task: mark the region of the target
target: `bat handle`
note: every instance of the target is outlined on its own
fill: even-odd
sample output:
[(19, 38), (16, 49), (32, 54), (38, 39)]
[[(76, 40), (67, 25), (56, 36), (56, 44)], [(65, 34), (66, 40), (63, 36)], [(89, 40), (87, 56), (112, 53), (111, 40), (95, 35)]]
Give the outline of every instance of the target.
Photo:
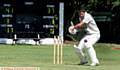
[(74, 25), (72, 21), (70, 22), (71, 26), (75, 26)]

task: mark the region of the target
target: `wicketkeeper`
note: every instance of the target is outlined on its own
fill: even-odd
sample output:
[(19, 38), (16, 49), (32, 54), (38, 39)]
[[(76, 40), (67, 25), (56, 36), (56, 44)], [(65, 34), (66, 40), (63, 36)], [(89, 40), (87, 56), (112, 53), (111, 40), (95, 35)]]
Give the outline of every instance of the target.
[(77, 29), (83, 28), (84, 25), (86, 25), (86, 28), (84, 28), (86, 32), (86, 33), (82, 39), (80, 41), (77, 47), (75, 44), (74, 47), (76, 51), (76, 52), (80, 58), (80, 65), (83, 65), (88, 63), (88, 60), (87, 62), (85, 54), (83, 50), (85, 48), (86, 48), (89, 56), (90, 56), (91, 63), (90, 66), (94, 66), (99, 65), (99, 61), (96, 55), (96, 52), (93, 46), (100, 38), (100, 32), (95, 21), (92, 16), (88, 13), (86, 11), (84, 8), (80, 8), (79, 11), (79, 18), (80, 22), (75, 25), (70, 26), (69, 31), (71, 34), (75, 34), (77, 31)]

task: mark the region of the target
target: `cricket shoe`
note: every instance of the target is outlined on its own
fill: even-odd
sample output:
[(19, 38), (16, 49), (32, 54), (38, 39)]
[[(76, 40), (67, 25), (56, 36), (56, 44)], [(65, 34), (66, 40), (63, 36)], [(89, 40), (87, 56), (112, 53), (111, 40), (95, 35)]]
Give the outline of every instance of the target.
[(98, 66), (100, 64), (98, 63), (94, 63), (90, 64), (90, 66)]
[(84, 65), (88, 63), (88, 61), (84, 61), (86, 62), (81, 62), (77, 65)]

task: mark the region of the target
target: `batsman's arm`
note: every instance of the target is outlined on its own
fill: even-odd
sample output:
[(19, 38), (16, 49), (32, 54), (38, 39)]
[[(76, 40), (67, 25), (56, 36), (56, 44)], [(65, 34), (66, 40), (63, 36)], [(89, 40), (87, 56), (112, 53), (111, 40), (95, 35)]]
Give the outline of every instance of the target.
[(78, 29), (83, 27), (82, 26), (84, 25), (84, 22), (82, 20), (81, 22), (75, 25), (74, 28), (74, 29)]

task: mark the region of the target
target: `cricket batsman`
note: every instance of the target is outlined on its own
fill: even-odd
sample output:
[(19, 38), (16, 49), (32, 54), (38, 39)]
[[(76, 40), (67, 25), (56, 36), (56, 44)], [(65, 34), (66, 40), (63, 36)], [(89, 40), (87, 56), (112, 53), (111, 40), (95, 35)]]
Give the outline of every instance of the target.
[(94, 19), (91, 15), (92, 14), (87, 13), (87, 12), (83, 7), (81, 8), (80, 8), (78, 12), (79, 14), (79, 18), (80, 22), (75, 25), (70, 26), (69, 28), (69, 32), (72, 34), (76, 34), (78, 28), (79, 29), (83, 28), (84, 25), (86, 25), (86, 28), (84, 28), (86, 32), (86, 33), (80, 41), (78, 45), (74, 45), (75, 50), (78, 55), (80, 58), (80, 64), (78, 65), (84, 65), (88, 63), (87, 58), (86, 60), (86, 56), (83, 50), (84, 48), (87, 49), (88, 54), (90, 58), (91, 62), (90, 66), (95, 66), (99, 65), (99, 61), (96, 55), (96, 52), (93, 46), (94, 46), (94, 45), (100, 38), (100, 33), (99, 28), (98, 28), (96, 23)]

